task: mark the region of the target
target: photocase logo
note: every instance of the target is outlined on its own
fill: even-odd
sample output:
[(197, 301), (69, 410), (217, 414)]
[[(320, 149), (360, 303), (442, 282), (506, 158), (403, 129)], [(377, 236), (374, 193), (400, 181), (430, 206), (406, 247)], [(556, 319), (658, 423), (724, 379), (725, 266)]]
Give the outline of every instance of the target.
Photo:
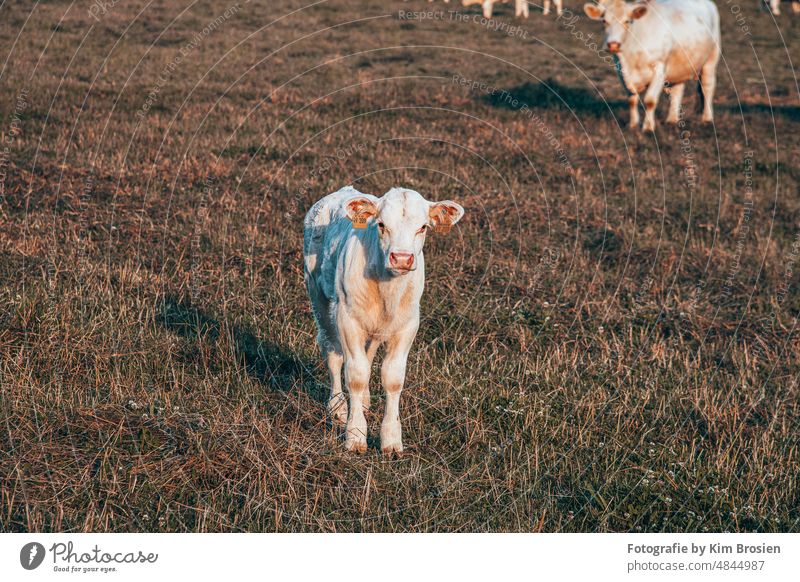
[(37, 542), (30, 542), (23, 546), (20, 553), (20, 562), (23, 568), (27, 570), (33, 570), (40, 566), (45, 557), (45, 549), (43, 545)]

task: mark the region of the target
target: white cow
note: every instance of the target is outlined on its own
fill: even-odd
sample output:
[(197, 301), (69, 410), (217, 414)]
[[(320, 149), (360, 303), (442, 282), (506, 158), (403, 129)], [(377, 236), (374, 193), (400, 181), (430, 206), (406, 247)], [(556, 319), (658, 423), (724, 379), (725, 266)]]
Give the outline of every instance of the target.
[(606, 0), (600, 4), (586, 3), (583, 10), (591, 19), (604, 21), (606, 49), (615, 55), (621, 80), (629, 94), (630, 126), (635, 128), (639, 121), (638, 102), (640, 93), (646, 91), (644, 98), (646, 112), (642, 129), (653, 131), (655, 127), (655, 109), (666, 82), (670, 85), (671, 102), (667, 122), (675, 123), (679, 121), (685, 81), (699, 77), (703, 107), (702, 121), (713, 122), (713, 98), (716, 82), (716, 70), (721, 50), (719, 16), (716, 6), (711, 0), (647, 0), (628, 3), (623, 0)]
[[(331, 390), (327, 409), (334, 420), (346, 424), (346, 449), (365, 453), (367, 446), (367, 427), (363, 407), (369, 407), (369, 377), (373, 358), (379, 346), (385, 345), (386, 353), (382, 364), (381, 379), (386, 395), (386, 405), (381, 427), (381, 448), (384, 453), (399, 453), (403, 450), (399, 409), (400, 394), (404, 383), (407, 357), (419, 325), (419, 305), (424, 285), (424, 267), (423, 246), (429, 228), (448, 229), (460, 220), (465, 210), (453, 201), (429, 202), (415, 191), (394, 187), (380, 198), (360, 192), (349, 186), (323, 198), (312, 206), (304, 220), (304, 275), (318, 329), (318, 341), (330, 374)], [(342, 392), (342, 366), (349, 397), (349, 409)]]
[[(781, 0), (769, 0), (769, 5), (771, 12), (775, 15), (781, 15), (780, 6)], [(792, 0), (792, 11), (795, 13), (800, 13), (800, 0)]]
[[(466, 7), (476, 4), (482, 5), (483, 11), (484, 18), (492, 18), (493, 10), (493, 5), (497, 3), (505, 2), (508, 0), (462, 0), (462, 5)], [(515, 0), (515, 14), (517, 17), (521, 16), (527, 18), (529, 15), (529, 9), (527, 0)], [(559, 3), (563, 0), (555, 0)], [(549, 4), (549, 0), (545, 1)]]

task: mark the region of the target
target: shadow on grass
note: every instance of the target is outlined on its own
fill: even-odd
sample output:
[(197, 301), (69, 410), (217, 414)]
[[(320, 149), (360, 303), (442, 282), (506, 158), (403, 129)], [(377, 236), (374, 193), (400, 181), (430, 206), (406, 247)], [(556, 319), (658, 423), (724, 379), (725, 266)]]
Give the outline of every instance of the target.
[(571, 87), (565, 86), (552, 79), (548, 79), (537, 83), (527, 82), (484, 97), (484, 101), (495, 107), (515, 110), (519, 110), (525, 107), (532, 109), (543, 109), (571, 111), (596, 117), (605, 117), (626, 105), (625, 101), (617, 100), (604, 100), (597, 92), (578, 87)]
[[(611, 112), (616, 116), (627, 111), (627, 101), (620, 99), (604, 100), (598, 92), (583, 88), (565, 86), (551, 78), (537, 83), (528, 82), (482, 97), (483, 101), (494, 107), (513, 110), (519, 110), (523, 108), (569, 111), (598, 118), (608, 116)], [(715, 103), (715, 109), (733, 114), (767, 114), (777, 117), (783, 117), (794, 122), (800, 121), (800, 107), (788, 105), (772, 105), (761, 103)], [(700, 111), (699, 101), (692, 106), (692, 111)], [(692, 98), (687, 96), (684, 102), (684, 108)], [(662, 102), (668, 101), (668, 96), (662, 95)]]
[(772, 105), (761, 103), (745, 103), (714, 104), (715, 110), (720, 111), (726, 111), (737, 116), (740, 112), (743, 114), (765, 114), (776, 117), (784, 117), (789, 120), (795, 122), (800, 122), (800, 107), (788, 105)]
[[(301, 358), (288, 348), (260, 338), (248, 329), (232, 326), (231, 333), (236, 354), (244, 363), (250, 375), (259, 382), (265, 383), (275, 390), (286, 390), (297, 382), (304, 387), (316, 384), (308, 381), (313, 379), (313, 364)], [(166, 329), (188, 339), (216, 342), (221, 333), (221, 323), (192, 306), (173, 298), (168, 298), (159, 306), (157, 323)], [(306, 388), (312, 398), (321, 402), (325, 401), (322, 393), (316, 390), (310, 391)]]

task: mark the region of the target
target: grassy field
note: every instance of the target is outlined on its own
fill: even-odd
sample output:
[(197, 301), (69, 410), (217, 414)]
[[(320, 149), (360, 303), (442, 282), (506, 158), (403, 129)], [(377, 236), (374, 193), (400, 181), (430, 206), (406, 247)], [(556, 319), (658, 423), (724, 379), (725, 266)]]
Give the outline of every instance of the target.
[[(481, 23), (478, 8), (418, 0), (121, 1), (102, 3), (4, 2), (0, 14), (0, 531), (800, 531), (800, 342), (796, 331), (800, 304), (800, 102), (795, 68), (800, 61), (800, 19), (787, 8), (777, 21), (751, 1), (719, 3), (724, 31), (714, 126), (701, 126), (694, 91), (687, 91), (684, 126), (666, 126), (664, 98), (655, 135), (627, 129), (625, 97), (606, 56), (595, 49), (602, 32), (571, 0), (561, 20), (533, 6), (529, 21), (513, 19), (513, 5), (501, 5), (493, 22)], [(373, 375), (370, 450), (364, 457), (345, 453), (339, 433), (325, 422), (326, 373), (320, 361), (301, 269), (302, 215), (321, 196), (348, 184), (378, 195), (398, 184), (414, 188), (430, 199), (456, 199), (468, 213), (451, 235), (429, 237), (423, 321), (411, 355), (401, 408), (406, 455), (386, 460), (376, 443), (383, 395)], [(402, 11), (439, 10), (429, 18)]]

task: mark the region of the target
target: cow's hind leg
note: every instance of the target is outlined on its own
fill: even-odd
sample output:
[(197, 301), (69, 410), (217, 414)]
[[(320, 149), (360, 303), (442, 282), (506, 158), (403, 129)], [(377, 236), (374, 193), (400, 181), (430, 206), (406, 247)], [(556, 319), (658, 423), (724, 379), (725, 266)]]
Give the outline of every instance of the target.
[[(371, 338), (367, 343), (366, 348), (367, 360), (368, 358), (370, 369), (371, 369), (377, 351), (381, 342)], [(369, 410), (371, 404), (371, 400), (369, 386), (367, 386), (364, 393), (363, 406), (365, 410)]]
[(330, 393), (327, 405), (327, 411), (332, 421), (342, 425), (346, 422), (348, 413), (348, 406), (342, 390), (343, 351), (337, 336), (337, 332), (331, 317), (331, 304), (318, 287), (314, 278), (307, 274), (306, 279), (308, 292), (311, 299), (313, 311), (318, 330), (317, 341), (329, 373)]
[(331, 349), (326, 353), (326, 362), (329, 372), (331, 387), (330, 395), (327, 406), (328, 413), (333, 422), (343, 426), (347, 422), (348, 412), (348, 405), (342, 389), (342, 373), (344, 358), (341, 350)]
[(682, 100), (685, 88), (684, 82), (671, 87), (670, 92), (670, 107), (668, 115), (666, 119), (667, 123), (677, 123), (680, 121)]
[(716, 83), (716, 70), (719, 58), (719, 51), (717, 50), (715, 55), (702, 67), (700, 84), (702, 95), (702, 102), (703, 106), (702, 121), (708, 123), (713, 122), (713, 101)]

